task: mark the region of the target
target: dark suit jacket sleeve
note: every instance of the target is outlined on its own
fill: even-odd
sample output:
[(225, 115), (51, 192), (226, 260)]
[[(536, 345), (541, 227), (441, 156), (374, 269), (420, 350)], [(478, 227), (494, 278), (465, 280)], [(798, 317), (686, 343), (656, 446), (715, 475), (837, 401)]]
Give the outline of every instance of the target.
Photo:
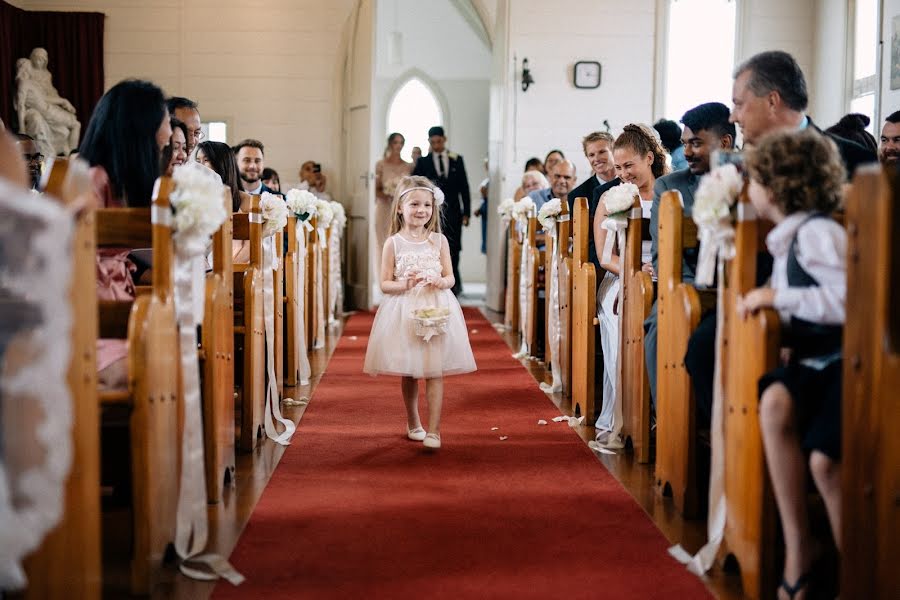
[(425, 167), (423, 161), (426, 157), (421, 157), (417, 160), (411, 175), (417, 176), (427, 176), (424, 169)]
[(469, 218), (471, 214), (470, 208), (471, 208), (469, 184), (462, 156), (458, 154), (457, 158), (458, 164), (458, 172), (459, 183), (458, 183), (462, 200), (462, 213), (464, 217)]
[(651, 242), (651, 256), (654, 272), (658, 271), (658, 231), (659, 217), (660, 197), (669, 189), (667, 179), (668, 178), (664, 177), (656, 180), (654, 186), (654, 195), (652, 203), (650, 224)]
[(833, 140), (837, 146), (847, 172), (847, 181), (851, 180), (857, 168), (862, 165), (877, 162), (877, 156), (873, 152), (862, 146), (850, 140), (831, 134), (825, 134)]

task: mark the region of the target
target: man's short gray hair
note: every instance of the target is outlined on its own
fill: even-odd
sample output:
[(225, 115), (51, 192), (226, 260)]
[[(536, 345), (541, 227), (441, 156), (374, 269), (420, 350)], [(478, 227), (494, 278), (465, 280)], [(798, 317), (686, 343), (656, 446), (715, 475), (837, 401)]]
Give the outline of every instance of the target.
[(750, 72), (748, 87), (757, 97), (761, 97), (773, 91), (777, 92), (787, 107), (798, 112), (802, 112), (806, 110), (808, 103), (808, 94), (806, 81), (800, 66), (792, 56), (786, 52), (780, 51), (767, 51), (755, 55), (741, 64), (734, 72), (735, 79), (745, 72)]

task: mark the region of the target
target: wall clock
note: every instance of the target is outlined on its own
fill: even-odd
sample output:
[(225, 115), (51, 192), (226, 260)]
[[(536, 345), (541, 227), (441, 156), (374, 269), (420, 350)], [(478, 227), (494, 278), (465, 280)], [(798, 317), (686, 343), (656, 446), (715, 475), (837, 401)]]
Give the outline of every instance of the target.
[(575, 63), (573, 74), (574, 86), (581, 89), (593, 89), (600, 86), (601, 78), (601, 66), (599, 62), (593, 61), (580, 61)]

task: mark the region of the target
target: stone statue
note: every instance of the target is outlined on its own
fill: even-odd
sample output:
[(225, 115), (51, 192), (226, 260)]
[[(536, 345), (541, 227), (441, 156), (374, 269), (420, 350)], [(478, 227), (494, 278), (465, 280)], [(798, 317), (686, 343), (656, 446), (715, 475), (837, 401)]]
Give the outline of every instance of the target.
[(52, 75), (46, 68), (48, 60), (47, 52), (42, 48), (34, 48), (29, 59), (21, 58), (16, 63), (16, 77), (17, 87), (14, 105), (18, 117), (19, 131), (27, 134), (34, 138), (45, 156), (66, 155), (77, 148), (81, 126), (75, 114), (75, 109), (69, 101), (61, 97), (52, 84)]

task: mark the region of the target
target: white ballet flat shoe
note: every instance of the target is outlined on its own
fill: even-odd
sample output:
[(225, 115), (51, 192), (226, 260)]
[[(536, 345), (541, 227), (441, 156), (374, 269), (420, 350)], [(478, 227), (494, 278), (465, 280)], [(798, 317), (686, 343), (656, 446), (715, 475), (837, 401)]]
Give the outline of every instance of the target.
[(424, 428), (420, 426), (414, 429), (408, 431), (407, 436), (410, 440), (415, 441), (423, 441), (426, 437), (426, 432)]
[(425, 448), (432, 449), (439, 449), (441, 446), (441, 440), (439, 434), (429, 433), (424, 437), (423, 444)]

